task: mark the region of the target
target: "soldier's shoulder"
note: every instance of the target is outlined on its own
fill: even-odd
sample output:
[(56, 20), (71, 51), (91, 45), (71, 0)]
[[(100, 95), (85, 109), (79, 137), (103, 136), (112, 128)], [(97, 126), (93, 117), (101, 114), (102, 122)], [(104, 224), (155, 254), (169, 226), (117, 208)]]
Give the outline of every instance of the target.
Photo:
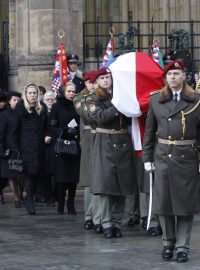
[(151, 91), (150, 96), (153, 96), (160, 93), (161, 90), (157, 90), (152, 92)]
[(194, 90), (194, 91), (200, 98), (200, 91), (198, 90)]

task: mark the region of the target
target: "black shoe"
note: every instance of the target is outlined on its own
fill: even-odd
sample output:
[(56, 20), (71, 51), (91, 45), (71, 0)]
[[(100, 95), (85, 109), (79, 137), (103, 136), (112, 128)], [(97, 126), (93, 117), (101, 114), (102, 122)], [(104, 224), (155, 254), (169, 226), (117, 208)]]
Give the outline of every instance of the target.
[(71, 215), (76, 215), (77, 213), (74, 206), (74, 202), (71, 202), (67, 201), (67, 206), (68, 214)]
[(177, 254), (176, 261), (179, 263), (183, 263), (188, 261), (188, 254), (185, 252), (178, 252)]
[(155, 237), (161, 235), (162, 235), (162, 230), (160, 226), (156, 227), (150, 227), (148, 230), (149, 235), (153, 237)]
[(36, 214), (35, 210), (30, 210), (29, 212), (28, 210), (28, 215), (36, 215)]
[(92, 230), (94, 226), (93, 221), (92, 220), (88, 220), (86, 221), (85, 221), (84, 225), (84, 229), (87, 230)]
[(133, 218), (130, 218), (127, 223), (128, 227), (134, 227), (135, 225), (139, 225), (140, 223), (140, 218), (135, 218), (137, 217)]
[(102, 225), (101, 224), (98, 224), (94, 225), (94, 230), (96, 234), (101, 234), (103, 231)]
[(107, 227), (109, 228), (103, 229), (104, 237), (106, 238), (110, 238), (110, 240), (113, 236), (112, 228), (111, 227)]
[(64, 214), (64, 205), (58, 205), (57, 212), (62, 215)]
[(119, 238), (123, 237), (123, 236), (120, 229), (116, 227), (113, 227), (112, 229), (113, 233), (113, 237)]
[(173, 246), (164, 246), (162, 253), (162, 258), (165, 260), (170, 260), (173, 256), (173, 248), (174, 250)]
[(14, 206), (15, 204), (15, 208), (21, 208), (22, 206), (21, 207), (21, 202), (19, 201), (15, 201)]
[(147, 217), (143, 217), (142, 220), (142, 228), (146, 230), (147, 228)]

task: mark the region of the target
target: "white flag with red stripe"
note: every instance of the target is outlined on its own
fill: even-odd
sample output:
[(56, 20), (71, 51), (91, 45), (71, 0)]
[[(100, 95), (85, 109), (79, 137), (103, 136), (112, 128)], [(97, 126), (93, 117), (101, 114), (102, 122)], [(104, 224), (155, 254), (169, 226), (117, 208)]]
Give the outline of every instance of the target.
[(130, 52), (132, 53), (125, 54), (118, 57), (114, 62), (109, 65), (109, 68), (111, 71), (113, 79), (113, 97), (112, 102), (115, 107), (122, 113), (128, 117), (132, 117), (132, 134), (134, 145), (134, 149), (138, 151), (142, 149), (142, 136), (140, 126), (138, 119), (142, 114), (148, 111), (149, 97), (150, 93), (163, 87), (163, 71), (161, 67), (150, 58), (147, 54), (140, 52)]

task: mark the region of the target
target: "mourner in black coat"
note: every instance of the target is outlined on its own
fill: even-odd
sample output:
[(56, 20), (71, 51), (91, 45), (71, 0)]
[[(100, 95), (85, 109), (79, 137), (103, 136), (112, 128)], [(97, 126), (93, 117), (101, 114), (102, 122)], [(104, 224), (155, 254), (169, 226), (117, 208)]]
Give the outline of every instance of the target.
[(40, 103), (39, 98), (39, 90), (37, 86), (33, 84), (29, 84), (31, 85), (26, 86), (23, 93), (23, 101), (18, 104), (16, 108), (16, 120), (13, 124), (12, 131), (11, 129), (13, 139), (10, 143), (12, 150), (16, 152), (20, 152), (24, 163), (24, 173), (27, 177), (26, 182), (27, 202), (27, 206), (28, 214), (35, 214), (35, 209), (33, 200), (34, 198), (37, 185), (38, 176), (45, 173), (45, 143), (50, 143), (50, 137), (48, 137), (46, 132), (47, 122), (47, 115), (46, 108)]
[[(70, 156), (56, 155), (55, 153), (55, 174), (54, 174), (56, 186), (56, 195), (58, 203), (58, 212), (63, 215), (64, 211), (64, 204), (65, 200), (66, 190), (68, 190), (68, 198), (67, 205), (69, 214), (76, 214), (74, 206), (74, 201), (76, 189), (77, 182), (79, 181), (79, 176), (80, 156), (74, 157), (75, 156)], [(55, 142), (62, 132), (62, 139), (68, 139), (68, 124), (74, 119), (78, 125), (79, 121), (79, 117), (75, 110), (73, 103), (73, 98), (75, 94), (75, 87), (73, 83), (69, 82), (64, 87), (63, 85), (58, 97), (56, 105), (54, 104), (50, 113), (49, 122), (51, 134)]]
[(14, 121), (15, 123), (16, 117), (15, 108), (21, 97), (21, 93), (14, 91), (10, 91), (8, 94), (8, 102), (10, 106), (0, 115), (0, 144), (1, 166), (1, 176), (4, 178), (8, 178), (9, 180), (10, 187), (13, 193), (15, 201), (15, 207), (17, 208), (21, 208), (21, 204), (19, 196), (18, 187), (18, 179), (17, 179), (19, 175), (16, 171), (13, 171), (9, 170), (8, 165), (8, 160), (13, 157), (11, 152), (10, 150), (10, 146), (9, 141), (13, 140), (12, 139), (11, 129), (13, 124)]
[[(0, 89), (0, 115), (5, 109), (6, 111), (7, 101), (7, 96), (5, 92)], [(0, 203), (3, 204), (5, 203), (3, 194), (3, 190), (7, 184), (7, 180), (6, 178), (2, 178), (0, 175)]]

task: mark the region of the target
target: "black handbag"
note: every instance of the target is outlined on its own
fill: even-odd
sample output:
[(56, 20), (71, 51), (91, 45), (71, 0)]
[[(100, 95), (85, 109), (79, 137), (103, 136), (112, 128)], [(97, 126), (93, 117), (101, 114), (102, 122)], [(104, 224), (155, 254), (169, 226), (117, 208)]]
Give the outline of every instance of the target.
[(24, 168), (23, 163), (23, 161), (20, 155), (20, 153), (15, 153), (17, 154), (12, 154), (11, 158), (8, 161), (8, 166), (9, 170), (15, 171), (19, 173), (22, 173)]
[(63, 130), (58, 138), (57, 138), (54, 149), (56, 154), (59, 155), (74, 156), (78, 156), (79, 152), (79, 147), (77, 141), (74, 139), (62, 139)]

